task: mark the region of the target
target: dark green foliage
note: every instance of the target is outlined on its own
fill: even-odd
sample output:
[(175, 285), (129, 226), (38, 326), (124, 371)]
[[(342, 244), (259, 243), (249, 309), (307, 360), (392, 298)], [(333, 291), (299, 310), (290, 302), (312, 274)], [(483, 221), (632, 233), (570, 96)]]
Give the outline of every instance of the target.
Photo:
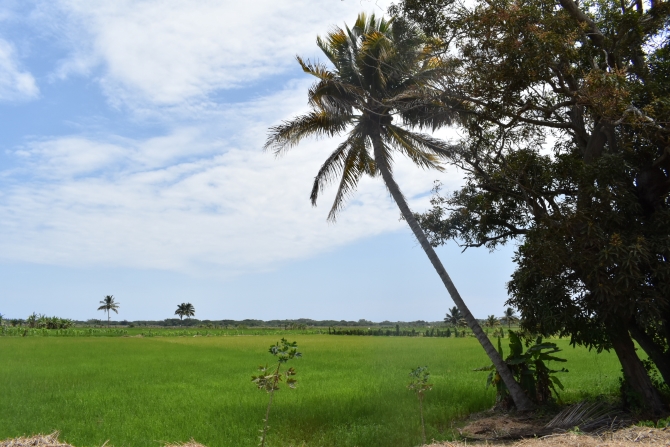
[[(26, 320), (26, 327), (33, 329), (67, 329), (73, 326), (74, 322), (68, 319), (63, 319), (55, 316), (51, 317), (47, 317), (46, 315), (33, 313)], [(18, 320), (16, 324), (12, 324), (12, 326), (18, 325)]]
[(442, 81), (429, 97), (462, 116), (464, 138), (450, 160), (466, 174), (464, 188), (447, 195), (435, 194), (432, 210), (417, 217), (435, 246), (452, 239), (466, 247), (495, 248), (517, 238), (521, 244), (514, 259), (518, 266), (508, 286), (510, 304), (522, 312), (522, 328), (534, 333), (568, 335), (574, 343), (617, 352), (630, 383), (656, 413), (664, 407), (634, 349), (633, 338), (652, 360), (667, 384), (670, 380), (670, 168), (670, 35), (670, 2), (621, 2), (613, 0), (586, 3), (569, 0), (479, 0), (456, 7), (442, 0), (404, 0), (395, 10), (442, 40), (445, 63)]
[(195, 316), (195, 310), (194, 306), (190, 303), (182, 303), (180, 304), (179, 304), (176, 311), (175, 310), (175, 315), (177, 315), (180, 317), (180, 321), (185, 316), (190, 319), (191, 317)]
[[(566, 362), (567, 360), (552, 355), (562, 350), (554, 343), (543, 341), (542, 337), (537, 337), (534, 344), (529, 346), (524, 354), (521, 338), (513, 331), (509, 331), (509, 345), (510, 353), (505, 361), (526, 394), (538, 404), (545, 405), (553, 401), (552, 391), (556, 398), (560, 397), (557, 388), (563, 390), (563, 385), (555, 374), (559, 372), (569, 372), (564, 367), (559, 370), (550, 369), (547, 365), (548, 361)], [(496, 398), (497, 403), (504, 408), (510, 408), (513, 403), (506, 388), (494, 366), (493, 365), (476, 369), (475, 371), (491, 371), (487, 379), (486, 387), (495, 386), (497, 391)], [(500, 337), (497, 344), (500, 355), (504, 355)]]
[(463, 317), (459, 309), (455, 306), (448, 311), (450, 312), (446, 314), (444, 321), (455, 326), (460, 325), (460, 323)]
[(379, 328), (374, 329), (334, 328), (329, 328), (329, 334), (334, 335), (372, 336), (399, 336), (416, 337), (420, 336), (427, 337), (451, 337), (451, 332), (450, 328), (446, 328), (446, 330), (435, 328), (428, 329), (422, 332), (415, 329), (417, 328), (401, 329), (398, 325), (395, 330)]
[[(622, 407), (628, 411), (639, 416), (646, 415), (647, 409), (643, 398), (632, 386), (622, 369), (619, 381), (619, 391)], [(650, 359), (645, 359), (641, 361), (650, 378), (653, 385), (659, 392), (663, 400), (666, 405), (670, 404), (670, 387), (660, 376), (658, 371)]]

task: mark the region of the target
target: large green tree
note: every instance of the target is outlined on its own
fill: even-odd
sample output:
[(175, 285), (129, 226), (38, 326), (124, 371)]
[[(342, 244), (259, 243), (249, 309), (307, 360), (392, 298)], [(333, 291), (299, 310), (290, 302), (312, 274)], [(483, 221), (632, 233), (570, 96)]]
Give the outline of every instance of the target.
[(466, 173), (466, 186), (452, 194), (436, 194), (433, 209), (419, 217), (434, 246), (454, 238), (467, 247), (496, 247), (518, 237), (521, 243), (515, 258), (518, 266), (509, 285), (510, 303), (522, 312), (525, 327), (535, 332), (571, 335), (572, 342), (615, 351), (632, 386), (653, 411), (662, 412), (663, 405), (636, 352), (633, 338), (647, 353), (670, 384), (670, 234), (670, 81), (669, 2), (653, 0), (649, 3), (606, 0), (575, 3), (571, 0), (486, 0), (464, 4), (443, 0), (405, 0), (393, 9), (443, 41), (444, 74), (424, 100), (470, 117), (463, 124), (463, 143), (450, 159)]
[(440, 277), (459, 310), (493, 362), (499, 369), (518, 407), (528, 410), (532, 405), (465, 304), (411, 211), (392, 173), (393, 153), (401, 153), (422, 168), (441, 169), (440, 160), (450, 155), (454, 148), (430, 136), (415, 132), (415, 128), (435, 128), (449, 123), (458, 115), (449, 110), (436, 108), (422, 100), (423, 92), (441, 70), (440, 60), (432, 55), (433, 49), (415, 27), (402, 20), (393, 22), (371, 16), (360, 15), (352, 28), (336, 29), (323, 38), (317, 38), (317, 44), (333, 67), (297, 58), (303, 70), (318, 79), (308, 92), (310, 112), (271, 128), (266, 148), (281, 154), (308, 136), (346, 136), (327, 159), (316, 175), (311, 194), (311, 203), (316, 204), (318, 196), (328, 183), (338, 179), (338, 189), (329, 216), (333, 220), (342, 208), (346, 197), (353, 192), (362, 176), (381, 177), (400, 210)]

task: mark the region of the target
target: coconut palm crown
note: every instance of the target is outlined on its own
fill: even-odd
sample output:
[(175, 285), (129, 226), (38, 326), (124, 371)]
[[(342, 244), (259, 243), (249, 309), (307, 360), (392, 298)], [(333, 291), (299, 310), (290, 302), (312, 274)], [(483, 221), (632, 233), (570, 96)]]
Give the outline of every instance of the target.
[(462, 318), (461, 311), (455, 306), (448, 310), (449, 311), (444, 319), (445, 322), (453, 325), (456, 326)]
[[(309, 136), (336, 136), (346, 132), (348, 137), (332, 152), (316, 175), (310, 197), (313, 205), (326, 185), (339, 178), (338, 190), (328, 218), (334, 220), (348, 197), (355, 189), (361, 177), (366, 174), (374, 177), (380, 174), (380, 163), (390, 171), (392, 167), (392, 152), (396, 151), (408, 157), (419, 166), (441, 170), (439, 158), (452, 152), (451, 146), (430, 136), (410, 131), (406, 127), (432, 128), (451, 123), (452, 116), (420, 101), (422, 89), (434, 78), (439, 68), (439, 60), (431, 56), (431, 48), (417, 31), (403, 22), (376, 18), (374, 14), (368, 16), (360, 14), (353, 28), (337, 28), (324, 38), (318, 37), (317, 44), (334, 67), (330, 70), (325, 65), (296, 57), (305, 72), (319, 79), (308, 92), (311, 112), (271, 128), (265, 148), (276, 151), (277, 156)], [(374, 153), (376, 141), (380, 153)], [(421, 113), (429, 109), (435, 113)]]
[(446, 287), (465, 320), (500, 373), (518, 409), (529, 410), (532, 404), (465, 304), (413, 214), (392, 174), (394, 152), (404, 155), (420, 167), (441, 170), (440, 160), (449, 156), (456, 148), (429, 135), (418, 133), (413, 129), (433, 129), (450, 124), (458, 118), (449, 105), (430, 103), (431, 94), (425, 94), (441, 72), (441, 61), (432, 55), (432, 49), (427, 39), (415, 28), (400, 19), (389, 20), (360, 14), (353, 27), (336, 28), (324, 38), (317, 38), (317, 44), (333, 67), (296, 57), (305, 72), (316, 77), (318, 81), (308, 90), (308, 102), (312, 111), (271, 128), (264, 148), (280, 155), (308, 136), (325, 137), (346, 136), (325, 161), (315, 177), (310, 198), (314, 206), (326, 185), (339, 179), (337, 192), (328, 219), (335, 220), (347, 197), (353, 193), (363, 175), (381, 176), (388, 190)]
[(181, 320), (185, 315), (188, 319), (189, 318), (195, 315), (195, 310), (194, 306), (190, 303), (183, 303), (179, 304), (176, 311), (175, 310), (175, 315), (181, 316), (180, 317)]

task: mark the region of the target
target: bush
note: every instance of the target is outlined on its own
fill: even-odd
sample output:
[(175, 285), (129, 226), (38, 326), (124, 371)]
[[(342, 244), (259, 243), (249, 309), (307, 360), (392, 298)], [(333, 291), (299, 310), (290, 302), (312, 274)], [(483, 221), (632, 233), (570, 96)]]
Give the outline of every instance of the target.
[[(509, 330), (509, 341), (510, 354), (505, 360), (508, 367), (512, 372), (516, 380), (528, 396), (535, 402), (541, 405), (547, 404), (553, 401), (552, 393), (560, 400), (557, 389), (563, 390), (563, 385), (554, 373), (569, 371), (564, 368), (557, 370), (552, 370), (548, 368), (545, 362), (551, 361), (566, 362), (567, 360), (551, 355), (561, 350), (555, 343), (543, 342), (542, 337), (537, 337), (535, 344), (531, 346), (523, 354), (523, 347), (520, 337), (514, 332)], [(486, 387), (495, 386), (497, 390), (496, 401), (498, 405), (504, 408), (512, 408), (513, 402), (508, 390), (494, 366), (491, 365), (474, 370), (478, 371), (491, 371), (487, 379)], [(498, 338), (498, 350), (502, 358), (504, 356), (500, 338)]]

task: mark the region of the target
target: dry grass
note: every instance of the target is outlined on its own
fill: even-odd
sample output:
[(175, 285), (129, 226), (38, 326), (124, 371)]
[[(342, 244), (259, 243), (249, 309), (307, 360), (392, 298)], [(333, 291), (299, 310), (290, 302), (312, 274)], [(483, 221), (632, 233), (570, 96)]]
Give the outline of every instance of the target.
[(0, 447), (72, 447), (70, 444), (59, 442), (58, 438), (59, 432), (57, 431), (47, 435), (37, 435), (29, 437), (24, 437), (12, 438), (0, 441)]
[(206, 447), (192, 439), (191, 440), (185, 443), (180, 443), (168, 444), (163, 447)]
[[(47, 435), (38, 435), (27, 437), (12, 438), (0, 441), (0, 447), (74, 447), (69, 444), (58, 441), (59, 432), (57, 431)], [(167, 444), (163, 447), (206, 447), (192, 439), (188, 442), (184, 443), (177, 443)], [(106, 442), (100, 447), (105, 447), (107, 443)]]
[[(469, 445), (517, 447), (641, 447), (656, 446), (670, 447), (670, 430), (662, 429), (653, 429), (646, 427), (630, 427), (625, 429), (596, 436), (583, 434), (567, 433), (546, 436), (540, 438), (526, 439), (510, 443), (494, 443), (488, 442)], [(73, 447), (69, 445), (58, 441), (58, 431), (48, 435), (37, 435), (30, 437), (21, 437), (0, 441), (0, 447)], [(467, 442), (446, 442), (431, 444), (423, 447), (467, 447)], [(188, 442), (168, 444), (163, 447), (205, 447), (192, 439)]]
[[(569, 433), (550, 435), (539, 438), (525, 439), (511, 443), (505, 443), (505, 447), (624, 447), (651, 446), (666, 447), (670, 446), (670, 430), (662, 429), (653, 429), (646, 427), (630, 427), (616, 432), (610, 432), (599, 435), (592, 435)], [(431, 444), (425, 447), (465, 447), (469, 444), (463, 442), (445, 442)], [(504, 445), (501, 443), (492, 443), (487, 441), (477, 445)]]

